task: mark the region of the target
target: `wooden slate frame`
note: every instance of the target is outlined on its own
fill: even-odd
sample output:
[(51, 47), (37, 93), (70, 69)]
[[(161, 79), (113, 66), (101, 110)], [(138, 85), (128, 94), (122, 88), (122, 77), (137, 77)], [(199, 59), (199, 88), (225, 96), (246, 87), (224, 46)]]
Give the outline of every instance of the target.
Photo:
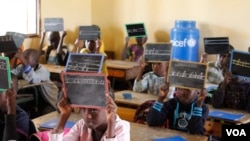
[(0, 76), (1, 74), (0, 79), (0, 92), (7, 91), (5, 90), (11, 88), (11, 79), (10, 68), (9, 59), (8, 57), (4, 57), (0, 56)]
[(107, 77), (105, 74), (89, 73), (82, 73), (66, 72), (62, 72), (61, 74), (63, 85), (64, 96), (68, 98), (70, 100), (72, 107), (92, 108), (103, 109), (101, 108), (106, 108), (106, 97), (108, 94), (108, 84)]
[(169, 61), (171, 59), (171, 55), (172, 45), (171, 43), (147, 43), (145, 48), (144, 51), (144, 57), (145, 61), (150, 62), (156, 62)]
[(65, 67), (65, 72), (88, 72), (97, 73), (101, 73), (104, 60), (104, 55), (102, 54), (84, 54), (74, 53), (70, 53)]
[(94, 40), (94, 41), (98, 39), (99, 39), (100, 35), (100, 29), (96, 26), (79, 26), (79, 30), (78, 37), (79, 40)]
[(232, 50), (231, 54), (229, 67), (229, 71), (232, 72), (233, 75), (246, 80), (250, 80), (250, 52), (239, 51), (237, 50)]
[(229, 52), (229, 38), (227, 37), (205, 37), (204, 39), (203, 37), (204, 45), (204, 49), (207, 54), (224, 54)]
[(59, 18), (44, 18), (44, 30), (47, 31), (64, 31), (64, 22), (63, 18), (57, 17)]
[(131, 24), (127, 24), (125, 25), (127, 33), (128, 36), (131, 37), (145, 37), (147, 34), (146, 29), (144, 23), (135, 23)]
[(205, 63), (194, 62), (184, 61), (171, 60), (169, 66), (167, 81), (173, 86), (183, 88), (200, 89), (205, 88), (205, 84), (207, 76), (207, 64)]

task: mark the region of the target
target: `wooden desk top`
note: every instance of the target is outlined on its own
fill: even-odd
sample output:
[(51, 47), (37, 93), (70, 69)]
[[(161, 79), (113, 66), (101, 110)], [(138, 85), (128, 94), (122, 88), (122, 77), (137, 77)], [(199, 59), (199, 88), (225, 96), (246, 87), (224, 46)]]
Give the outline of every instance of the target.
[[(136, 106), (142, 105), (141, 104), (148, 100), (157, 100), (158, 98), (158, 96), (145, 93), (140, 93), (134, 92), (130, 90), (122, 90), (124, 91), (119, 91), (114, 93), (115, 97), (115, 102), (118, 103), (131, 105)], [(132, 99), (124, 99), (123, 97), (123, 93), (130, 93), (132, 95)]]
[(23, 79), (19, 79), (18, 82), (18, 89), (26, 88), (36, 86), (42, 85), (44, 83), (42, 82), (37, 84), (33, 84), (27, 83), (29, 82)]
[(250, 122), (250, 113), (249, 113), (246, 111), (242, 110), (238, 110), (226, 108), (218, 108), (220, 109), (213, 108), (213, 106), (209, 104), (207, 104), (209, 108), (209, 110), (210, 112), (216, 110), (227, 112), (238, 114), (243, 114), (246, 116), (236, 121), (229, 121), (236, 124), (245, 124)]
[[(186, 139), (188, 141), (206, 141), (209, 139), (205, 136), (201, 136), (188, 134), (187, 133), (174, 130), (167, 129), (155, 127), (153, 128), (146, 125), (134, 123), (130, 122), (130, 127), (131, 141), (152, 141), (153, 138), (169, 137), (173, 136), (180, 135)], [(53, 118), (59, 118), (59, 113), (55, 111), (45, 115), (36, 118), (32, 120), (36, 126), (37, 127), (43, 123)], [(80, 118), (81, 120), (81, 114), (77, 113), (72, 113), (69, 120), (74, 121), (78, 121)]]
[(44, 67), (47, 68), (48, 71), (54, 73), (60, 73), (65, 70), (65, 66), (54, 65), (48, 64), (40, 64)]
[(109, 68), (124, 69), (131, 69), (135, 67), (139, 67), (139, 64), (135, 62), (120, 60), (106, 60), (107, 67)]

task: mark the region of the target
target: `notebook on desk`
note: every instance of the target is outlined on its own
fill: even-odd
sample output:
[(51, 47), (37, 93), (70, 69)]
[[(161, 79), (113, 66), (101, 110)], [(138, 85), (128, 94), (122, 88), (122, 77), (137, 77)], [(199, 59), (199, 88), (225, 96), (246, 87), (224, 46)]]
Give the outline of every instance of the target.
[(182, 137), (177, 135), (177, 136), (168, 137), (162, 138), (156, 138), (152, 140), (154, 141), (185, 141), (187, 140)]
[(239, 120), (245, 116), (244, 114), (239, 113), (235, 114), (237, 113), (233, 113), (227, 112), (216, 110), (209, 112), (209, 117), (211, 117), (224, 120), (235, 121)]
[[(38, 127), (40, 129), (38, 130), (43, 130), (54, 129), (56, 126), (58, 122), (58, 119), (52, 119), (42, 124)], [(72, 121), (67, 121), (66, 125), (65, 123), (65, 128), (70, 128), (74, 126), (76, 122)]]

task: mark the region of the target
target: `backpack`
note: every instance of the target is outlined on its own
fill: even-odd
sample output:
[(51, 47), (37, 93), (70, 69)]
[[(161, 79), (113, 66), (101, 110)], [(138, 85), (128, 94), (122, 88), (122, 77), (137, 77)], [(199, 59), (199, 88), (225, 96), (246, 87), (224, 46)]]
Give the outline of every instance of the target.
[(148, 100), (146, 101), (139, 106), (136, 110), (133, 122), (139, 123), (142, 124), (146, 124), (147, 116), (149, 110), (153, 105), (156, 100)]

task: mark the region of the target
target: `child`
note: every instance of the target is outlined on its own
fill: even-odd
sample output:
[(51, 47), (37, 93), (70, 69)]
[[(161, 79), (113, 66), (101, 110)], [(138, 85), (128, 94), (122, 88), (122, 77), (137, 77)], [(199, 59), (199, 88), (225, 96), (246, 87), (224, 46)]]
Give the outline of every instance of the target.
[(169, 85), (167, 83), (166, 85), (161, 87), (160, 90), (160, 94), (158, 99), (154, 104), (149, 111), (147, 119), (147, 122), (149, 126), (161, 126), (165, 124), (166, 125), (171, 129), (173, 129), (186, 132), (193, 134), (197, 134), (204, 135), (205, 131), (204, 126), (208, 116), (209, 110), (206, 104), (203, 103), (207, 93), (205, 89), (199, 92), (196, 90), (190, 89), (178, 88), (176, 92), (176, 97), (165, 102), (164, 101), (165, 98), (168, 93), (169, 89)]
[(106, 109), (102, 109), (84, 108), (81, 109), (82, 113), (82, 118), (84, 119), (79, 120), (70, 130), (67, 134), (63, 136), (63, 135), (64, 134), (60, 132), (64, 129), (65, 124), (67, 121), (71, 113), (72, 108), (70, 104), (68, 102), (66, 98), (62, 98), (59, 102), (58, 106), (61, 112), (61, 116), (59, 121), (58, 124), (55, 129), (51, 131), (49, 135), (50, 139), (50, 140), (57, 141), (112, 141), (110, 140), (115, 141), (115, 140), (120, 141), (130, 141), (130, 126), (128, 122), (120, 119), (118, 115), (116, 114), (117, 108), (117, 107), (113, 100), (110, 96), (107, 96), (107, 104)]
[[(168, 72), (164, 69), (168, 69), (168, 62), (165, 62), (151, 63), (152, 71), (148, 72), (143, 75), (142, 76), (145, 66), (146, 68), (147, 63), (143, 60), (142, 60), (138, 63), (140, 63), (140, 70), (135, 80), (134, 81), (133, 87), (133, 91), (138, 92), (145, 92), (149, 94), (159, 95), (159, 89), (160, 85), (164, 83), (166, 78), (165, 77), (165, 73)], [(170, 92), (167, 96), (170, 98), (172, 98), (172, 94), (173, 92), (171, 91)], [(171, 90), (173, 89), (175, 89), (171, 87)]]
[(66, 65), (68, 56), (69, 55), (69, 51), (68, 51), (67, 47), (62, 45), (63, 43), (64, 37), (66, 36), (66, 32), (64, 30), (61, 35), (59, 34), (61, 33), (53, 31), (55, 32), (51, 32), (49, 35), (50, 46), (49, 46), (46, 48), (42, 49), (43, 47), (43, 43), (46, 33), (45, 31), (43, 34), (43, 36), (40, 44), (40, 48), (41, 54), (45, 54), (45, 59), (47, 64), (52, 64), (64, 66)]
[(25, 111), (18, 106), (16, 104), (16, 96), (17, 82), (17, 78), (14, 76), (12, 76), (13, 84), (11, 85), (13, 85), (12, 89), (9, 89), (4, 92), (0, 92), (0, 137), (1, 137), (3, 141), (15, 140), (26, 141), (28, 140), (29, 126), (29, 117)]
[(124, 49), (122, 55), (122, 60), (128, 59), (133, 62), (138, 62), (139, 58), (143, 55), (144, 49), (143, 45), (147, 42), (147, 38), (146, 36), (144, 37), (136, 37), (136, 44), (129, 45), (128, 43), (129, 41), (129, 37), (127, 37), (126, 36)]
[(20, 78), (20, 77), (24, 79), (31, 84), (37, 84), (41, 83), (40, 86), (42, 97), (40, 94), (39, 96), (39, 100), (45, 100), (45, 103), (49, 103), (45, 106), (43, 102), (39, 102), (44, 105), (40, 106), (40, 108), (44, 108), (45, 109), (40, 109), (42, 114), (50, 112), (55, 110), (56, 108), (57, 97), (58, 93), (58, 89), (54, 82), (53, 83), (50, 79), (50, 73), (48, 70), (38, 63), (39, 53), (37, 50), (33, 49), (27, 49), (23, 52), (19, 51), (15, 55), (21, 60), (21, 64), (16, 67), (17, 68), (12, 69), (12, 73), (16, 75)]

